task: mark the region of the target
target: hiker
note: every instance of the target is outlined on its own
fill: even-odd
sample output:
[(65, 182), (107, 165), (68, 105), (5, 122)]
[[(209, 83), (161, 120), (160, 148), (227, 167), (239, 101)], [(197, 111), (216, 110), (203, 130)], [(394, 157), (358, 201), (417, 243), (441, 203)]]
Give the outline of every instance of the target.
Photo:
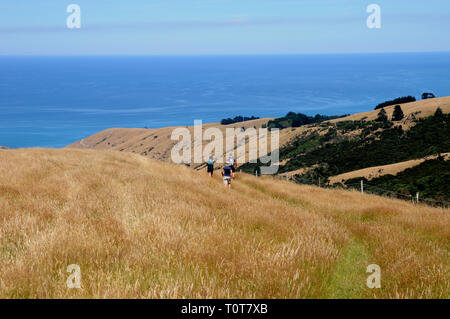
[(231, 167), (233, 173), (233, 177), (234, 179), (234, 174), (236, 170), (236, 162), (234, 157), (232, 156), (231, 155), (228, 159), (227, 164), (228, 162), (230, 167)]
[(226, 162), (228, 163), (223, 167), (222, 173), (224, 186), (227, 187), (227, 185), (229, 190), (231, 187), (231, 180), (234, 175), (230, 162)]
[(213, 176), (214, 168), (214, 162), (215, 162), (213, 157), (211, 156), (210, 156), (208, 161), (207, 162), (207, 171), (211, 178)]

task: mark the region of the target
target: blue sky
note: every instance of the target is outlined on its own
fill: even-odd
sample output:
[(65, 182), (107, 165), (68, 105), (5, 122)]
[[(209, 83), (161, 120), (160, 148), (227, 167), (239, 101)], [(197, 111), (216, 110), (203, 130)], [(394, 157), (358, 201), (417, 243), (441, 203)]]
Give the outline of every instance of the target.
[[(0, 0), (0, 55), (151, 55), (230, 54), (278, 54), (387, 52), (450, 51), (450, 1), (444, 0), (221, 0)], [(78, 31), (66, 28), (67, 6), (72, 3), (80, 5), (82, 12), (82, 27)], [(366, 25), (366, 7), (372, 3), (380, 5), (382, 12), (382, 29), (369, 29)]]

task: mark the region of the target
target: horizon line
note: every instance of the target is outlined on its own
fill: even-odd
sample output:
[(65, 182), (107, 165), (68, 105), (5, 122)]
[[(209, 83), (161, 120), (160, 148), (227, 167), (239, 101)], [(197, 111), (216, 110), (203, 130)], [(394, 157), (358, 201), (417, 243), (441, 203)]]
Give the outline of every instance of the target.
[(444, 50), (442, 51), (398, 51), (376, 52), (331, 52), (323, 53), (325, 52), (309, 53), (228, 53), (218, 54), (214, 53), (176, 54), (100, 54), (27, 54), (0, 54), (0, 57), (205, 57), (250, 56), (293, 56), (328, 55), (374, 55), (397, 54), (415, 54), (438, 53), (450, 53), (450, 50)]

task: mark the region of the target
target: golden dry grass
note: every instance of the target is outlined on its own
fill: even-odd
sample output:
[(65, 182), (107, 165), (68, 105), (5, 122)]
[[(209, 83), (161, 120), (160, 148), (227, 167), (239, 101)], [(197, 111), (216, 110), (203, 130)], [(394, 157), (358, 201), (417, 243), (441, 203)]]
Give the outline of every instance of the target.
[[(178, 141), (171, 141), (172, 132), (177, 128), (187, 128), (191, 135), (191, 146), (193, 149), (194, 130), (194, 126), (179, 126), (177, 127), (166, 127), (154, 129), (126, 128), (111, 128), (103, 131), (67, 146), (67, 148), (106, 150), (112, 150), (135, 153), (154, 159), (171, 162), (171, 150)], [(225, 134), (227, 128), (259, 128), (273, 118), (259, 119), (227, 125), (222, 125), (218, 123), (205, 123), (202, 125), (203, 129), (203, 133), (209, 128), (217, 128), (223, 133), (223, 145), (226, 145)], [(203, 146), (207, 145), (211, 141), (203, 140)], [(245, 159), (249, 160), (247, 145)], [(280, 138), (282, 144), (286, 139)], [(270, 138), (267, 146), (270, 146)], [(225, 148), (222, 152), (226, 153)]]
[[(408, 122), (413, 114), (416, 118), (420, 118), (427, 117), (433, 115), (439, 106), (445, 114), (450, 112), (450, 96), (446, 97), (435, 98), (433, 99), (421, 100), (414, 102), (400, 104), (402, 109), (404, 113), (405, 119), (401, 122)], [(329, 122), (333, 122), (345, 121), (349, 120), (354, 121), (365, 119), (366, 120), (375, 120), (380, 110), (373, 110), (373, 111), (354, 114), (347, 117), (336, 119)], [(389, 119), (391, 119), (395, 106), (396, 105), (392, 105), (384, 108), (386, 112)]]
[[(217, 175), (212, 180), (204, 174), (184, 167), (154, 161), (138, 155), (108, 151), (31, 149), (0, 151), (0, 297), (8, 298), (302, 298), (449, 298), (449, 256), (450, 222), (449, 211), (347, 191), (327, 190), (243, 174), (238, 176), (229, 192), (225, 190)], [(366, 266), (373, 263), (380, 265), (382, 272), (382, 289), (366, 288)], [(82, 273), (81, 289), (68, 289), (66, 267), (71, 264), (79, 264)]]
[[(434, 155), (423, 158), (417, 159), (400, 162), (392, 164), (370, 167), (345, 173), (330, 177), (329, 179), (331, 184), (340, 183), (353, 178), (363, 177), (369, 180), (388, 174), (395, 175), (405, 170), (419, 165), (427, 160), (435, 159), (439, 156)], [(440, 155), (446, 160), (450, 160), (450, 153), (444, 153)]]

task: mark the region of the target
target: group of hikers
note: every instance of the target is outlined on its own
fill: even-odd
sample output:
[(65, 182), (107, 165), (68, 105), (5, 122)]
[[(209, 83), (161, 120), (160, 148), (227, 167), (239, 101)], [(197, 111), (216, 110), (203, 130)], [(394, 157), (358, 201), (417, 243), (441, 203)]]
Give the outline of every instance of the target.
[[(236, 167), (236, 162), (234, 157), (230, 156), (227, 160), (226, 163), (222, 169), (221, 173), (223, 178), (223, 183), (225, 187), (231, 188), (231, 182), (235, 175)], [(214, 165), (215, 161), (213, 157), (211, 155), (209, 159), (206, 163), (207, 165), (207, 171), (211, 178), (212, 177), (214, 172)]]

